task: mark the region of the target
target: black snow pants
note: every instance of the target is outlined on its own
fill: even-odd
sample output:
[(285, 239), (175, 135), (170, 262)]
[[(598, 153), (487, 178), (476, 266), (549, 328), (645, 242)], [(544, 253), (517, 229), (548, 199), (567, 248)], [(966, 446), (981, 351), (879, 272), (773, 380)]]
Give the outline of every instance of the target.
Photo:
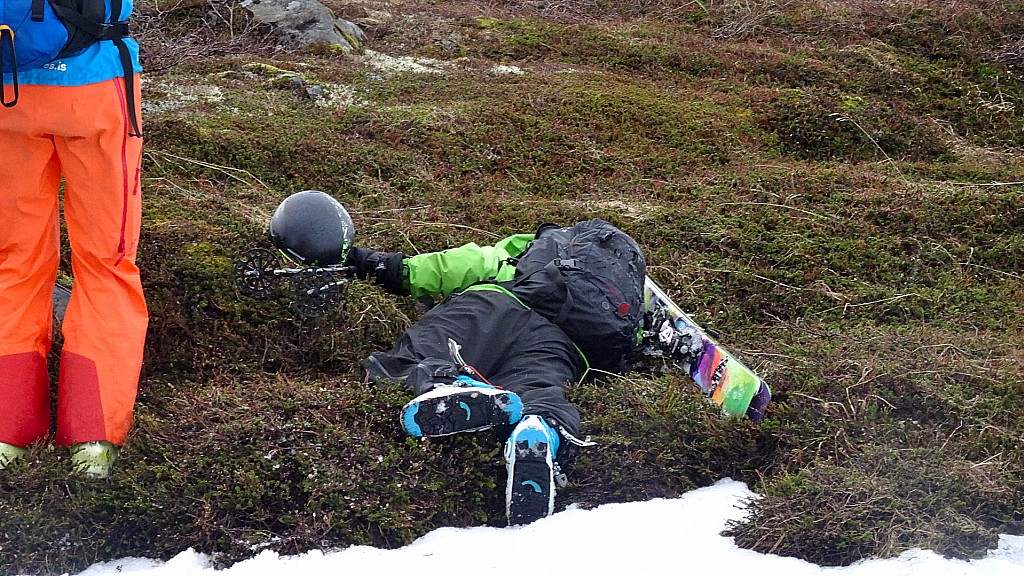
[(448, 366), (457, 371), (459, 362), (453, 356), (449, 340), (454, 341), (465, 364), (473, 367), (492, 384), (516, 393), (522, 398), (525, 415), (538, 415), (552, 419), (574, 436), (580, 435), (580, 414), (566, 398), (566, 386), (582, 377), (587, 367), (572, 341), (558, 326), (523, 305), (509, 294), (497, 289), (475, 288), (452, 296), (429, 311), (403, 334), (391, 351), (373, 353), (362, 365), (374, 381), (404, 381), (416, 396), (429, 391), (435, 383), (432, 377), (438, 366)]

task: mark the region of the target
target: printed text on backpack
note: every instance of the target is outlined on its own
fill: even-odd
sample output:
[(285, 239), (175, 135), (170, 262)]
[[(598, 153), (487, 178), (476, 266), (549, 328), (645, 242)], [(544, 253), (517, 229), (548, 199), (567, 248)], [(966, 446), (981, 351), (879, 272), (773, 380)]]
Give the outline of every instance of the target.
[[(134, 110), (133, 67), (130, 55), (124, 40), (129, 34), (128, 21), (118, 21), (122, 8), (121, 0), (111, 0), (109, 21), (106, 0), (0, 0), (0, 69), (13, 77), (10, 90), (6, 84), (0, 86), (0, 102), (5, 107), (13, 107), (18, 102), (18, 71), (43, 67), (53, 60), (75, 54), (98, 41), (109, 40), (116, 44), (125, 73), (126, 96), (129, 100), (129, 109)], [(130, 119), (136, 136), (142, 135), (138, 120), (133, 113)]]

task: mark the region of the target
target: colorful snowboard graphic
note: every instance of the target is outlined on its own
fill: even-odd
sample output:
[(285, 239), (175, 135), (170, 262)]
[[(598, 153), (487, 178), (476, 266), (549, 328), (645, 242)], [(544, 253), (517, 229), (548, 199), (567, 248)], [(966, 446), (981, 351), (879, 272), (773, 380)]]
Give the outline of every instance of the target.
[(772, 396), (768, 384), (720, 345), (666, 296), (653, 280), (648, 277), (645, 282), (645, 308), (648, 313), (649, 327), (659, 342), (659, 347), (681, 365), (704, 392), (729, 415), (737, 416), (745, 415), (756, 423), (761, 421)]

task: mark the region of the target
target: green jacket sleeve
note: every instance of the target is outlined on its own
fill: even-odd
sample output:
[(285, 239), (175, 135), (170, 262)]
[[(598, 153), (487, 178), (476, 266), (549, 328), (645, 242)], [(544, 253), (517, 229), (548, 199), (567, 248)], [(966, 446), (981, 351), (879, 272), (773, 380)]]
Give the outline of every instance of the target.
[(445, 296), (464, 289), (476, 283), (487, 280), (501, 282), (513, 279), (515, 268), (505, 260), (519, 255), (533, 238), (534, 234), (518, 234), (506, 238), (491, 246), (479, 246), (473, 243), (442, 251), (422, 254), (406, 258), (404, 264), (408, 273), (407, 278), (409, 292), (412, 296), (435, 295)]

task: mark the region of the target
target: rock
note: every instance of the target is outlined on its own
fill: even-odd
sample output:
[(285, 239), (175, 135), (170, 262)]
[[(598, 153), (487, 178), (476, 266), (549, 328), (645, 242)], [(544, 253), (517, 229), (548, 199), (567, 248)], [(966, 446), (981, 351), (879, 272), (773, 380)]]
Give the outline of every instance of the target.
[(306, 87), (305, 92), (308, 99), (316, 101), (324, 98), (324, 94), (323, 87), (318, 85)]
[(277, 31), (292, 43), (305, 49), (317, 45), (326, 45), (347, 53), (359, 48), (366, 42), (365, 33), (354, 23), (338, 18), (325, 6), (316, 0), (243, 0), (241, 5), (249, 10), (259, 22), (273, 25)]

